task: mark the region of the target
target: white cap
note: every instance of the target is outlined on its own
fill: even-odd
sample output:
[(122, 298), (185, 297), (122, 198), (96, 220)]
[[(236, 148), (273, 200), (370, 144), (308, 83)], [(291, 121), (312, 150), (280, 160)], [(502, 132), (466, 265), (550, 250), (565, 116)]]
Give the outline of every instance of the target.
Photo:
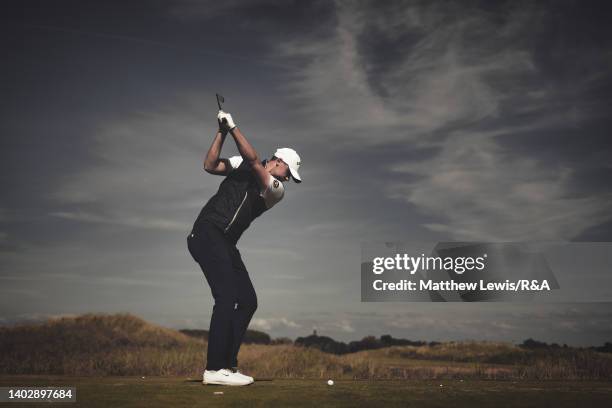
[(278, 148), (274, 154), (275, 157), (280, 158), (286, 163), (288, 164), (290, 171), (291, 175), (296, 183), (300, 183), (302, 181), (298, 171), (301, 164), (301, 160), (299, 156), (296, 151), (290, 148)]

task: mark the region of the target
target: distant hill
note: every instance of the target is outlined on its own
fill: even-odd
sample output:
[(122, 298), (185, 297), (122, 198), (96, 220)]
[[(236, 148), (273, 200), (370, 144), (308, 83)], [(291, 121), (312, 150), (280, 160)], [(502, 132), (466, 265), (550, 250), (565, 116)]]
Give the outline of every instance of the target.
[(48, 349), (56, 352), (75, 353), (101, 351), (118, 347), (137, 347), (150, 346), (168, 348), (186, 344), (191, 340), (188, 336), (177, 331), (152, 324), (139, 317), (127, 313), (111, 314), (89, 314), (72, 317), (51, 318), (44, 323), (19, 325), (9, 328), (0, 326), (0, 349), (6, 352), (18, 352), (23, 349), (30, 353), (32, 347), (41, 352)]
[[(84, 375), (99, 372), (118, 372), (124, 374), (151, 369), (151, 364), (158, 366), (163, 363), (162, 359), (153, 362), (140, 360), (147, 350), (164, 351), (194, 348), (202, 350), (203, 343), (177, 331), (152, 324), (136, 316), (127, 313), (111, 314), (89, 314), (72, 317), (51, 318), (45, 322), (16, 325), (11, 327), (0, 327), (0, 372), (15, 373), (46, 373), (51, 374), (78, 373)], [(123, 368), (116, 371), (113, 366)], [(163, 370), (162, 366), (155, 369)]]

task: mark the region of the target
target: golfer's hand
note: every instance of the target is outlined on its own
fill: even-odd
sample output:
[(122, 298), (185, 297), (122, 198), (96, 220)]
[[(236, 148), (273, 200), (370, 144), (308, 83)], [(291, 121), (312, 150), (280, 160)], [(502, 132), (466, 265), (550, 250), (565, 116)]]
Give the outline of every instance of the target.
[(219, 124), (220, 129), (224, 129), (228, 131), (231, 130), (237, 126), (233, 120), (232, 115), (221, 110), (218, 113), (217, 117)]

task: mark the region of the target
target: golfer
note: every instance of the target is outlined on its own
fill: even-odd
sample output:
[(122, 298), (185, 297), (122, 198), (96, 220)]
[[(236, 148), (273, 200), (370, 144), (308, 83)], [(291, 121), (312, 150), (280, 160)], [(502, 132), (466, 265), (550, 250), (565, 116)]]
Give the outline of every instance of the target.
[[(236, 125), (230, 114), (220, 110), (217, 116), (219, 127), (204, 162), (204, 169), (211, 174), (225, 176), (218, 189), (201, 210), (187, 239), (189, 253), (202, 269), (212, 293), (214, 303), (209, 332), (207, 358), (203, 379), (203, 384), (248, 385), (254, 381), (252, 377), (243, 374), (239, 371), (237, 358), (240, 346), (250, 321), (257, 308), (257, 296), (236, 244), (240, 237), (252, 221), (280, 201), (284, 194), (284, 183), (292, 178), (297, 183), (302, 182), (299, 174), (300, 156), (291, 148), (279, 148), (270, 159), (260, 161), (260, 157)], [(220, 158), (221, 149), (228, 132), (233, 138), (241, 155), (228, 158)]]

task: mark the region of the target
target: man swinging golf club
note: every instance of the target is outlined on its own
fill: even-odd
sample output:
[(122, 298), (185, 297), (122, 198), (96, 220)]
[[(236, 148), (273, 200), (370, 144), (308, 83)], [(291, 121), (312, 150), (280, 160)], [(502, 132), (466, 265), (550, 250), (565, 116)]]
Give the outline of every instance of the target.
[[(207, 361), (203, 377), (203, 384), (246, 385), (253, 383), (253, 378), (239, 372), (237, 358), (240, 346), (250, 321), (257, 307), (257, 297), (248, 273), (236, 244), (242, 234), (252, 221), (280, 201), (284, 194), (283, 182), (292, 179), (297, 183), (302, 182), (299, 174), (300, 158), (292, 148), (279, 148), (270, 159), (260, 161), (260, 157), (236, 125), (231, 115), (223, 111), (219, 103), (218, 122), (220, 126), (204, 161), (204, 169), (210, 174), (226, 176), (215, 195), (210, 198), (199, 214), (187, 239), (189, 253), (200, 266), (211, 289), (214, 301), (208, 340)], [(228, 132), (233, 138), (241, 155), (228, 158), (220, 158), (221, 149)]]

